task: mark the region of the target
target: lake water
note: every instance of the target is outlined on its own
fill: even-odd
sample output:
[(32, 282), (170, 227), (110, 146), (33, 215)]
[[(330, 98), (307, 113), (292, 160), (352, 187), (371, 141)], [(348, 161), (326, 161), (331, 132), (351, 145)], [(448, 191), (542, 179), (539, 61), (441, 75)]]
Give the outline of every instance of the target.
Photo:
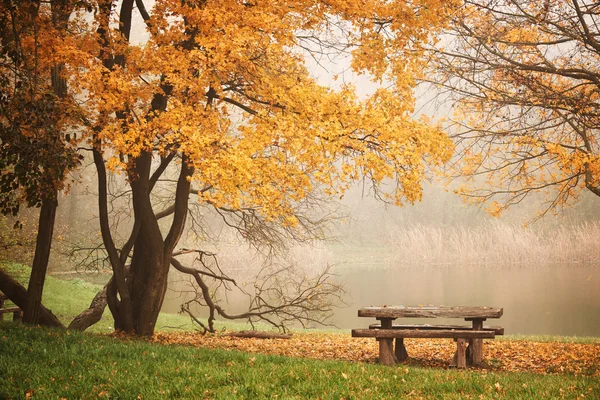
[[(504, 308), (504, 314), (499, 320), (488, 320), (486, 324), (504, 326), (506, 334), (541, 334), (579, 336), (600, 336), (600, 266), (580, 266), (576, 265), (556, 266), (549, 265), (536, 267), (475, 268), (444, 267), (423, 269), (415, 268), (361, 270), (356, 268), (345, 269), (339, 278), (349, 295), (349, 306), (337, 310), (334, 317), (336, 324), (341, 328), (351, 328), (366, 327), (375, 320), (357, 317), (357, 309), (363, 306), (376, 305), (406, 305), (491, 306)], [(423, 323), (436, 323), (442, 320), (410, 320), (406, 322)], [(459, 321), (444, 321), (455, 324)]]
[[(600, 266), (584, 265), (550, 265), (523, 267), (433, 267), (369, 268), (349, 262), (335, 271), (338, 282), (342, 283), (348, 294), (346, 298), (347, 306), (336, 309), (332, 322), (338, 327), (344, 329), (366, 327), (376, 320), (357, 317), (357, 310), (363, 306), (378, 305), (416, 305), (479, 306), (502, 307), (505, 313), (499, 320), (488, 320), (486, 324), (504, 326), (506, 334), (539, 334), (577, 336), (600, 336)], [(182, 297), (170, 290), (162, 311), (178, 312)], [(241, 304), (243, 297), (229, 296), (227, 310), (243, 311)], [(406, 319), (406, 323), (460, 323), (465, 321), (455, 320)], [(174, 282), (170, 288), (183, 287)]]

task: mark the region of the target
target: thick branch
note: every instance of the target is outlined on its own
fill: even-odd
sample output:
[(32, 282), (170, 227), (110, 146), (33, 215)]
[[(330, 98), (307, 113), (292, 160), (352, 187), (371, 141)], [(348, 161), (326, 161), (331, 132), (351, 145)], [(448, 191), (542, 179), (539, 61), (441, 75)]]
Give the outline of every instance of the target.
[(133, 322), (130, 317), (132, 308), (131, 300), (125, 277), (125, 268), (114, 243), (110, 229), (107, 198), (107, 182), (106, 171), (103, 158), (99, 148), (100, 144), (97, 141), (96, 146), (93, 150), (93, 156), (97, 171), (98, 179), (98, 193), (99, 219), (104, 246), (108, 254), (115, 280), (115, 284), (121, 299), (119, 306), (119, 315), (123, 316), (123, 322), (125, 325), (121, 327), (124, 331), (133, 332)]
[[(1, 268), (0, 269), (0, 292), (4, 293), (10, 300), (23, 310), (24, 310), (27, 304), (27, 291), (24, 287)], [(42, 305), (40, 305), (40, 313), (38, 323), (46, 326), (64, 328), (64, 326), (56, 316), (48, 309)]]
[(175, 207), (173, 221), (170, 230), (165, 239), (164, 249), (165, 259), (170, 257), (182, 234), (188, 210), (189, 197), (191, 185), (191, 178), (195, 168), (190, 164), (187, 156), (183, 156), (182, 159), (181, 168), (175, 195)]
[(107, 283), (102, 290), (98, 292), (92, 301), (88, 309), (85, 310), (73, 319), (71, 323), (69, 324), (68, 329), (83, 331), (101, 320), (102, 316), (107, 304), (107, 289), (109, 284)]

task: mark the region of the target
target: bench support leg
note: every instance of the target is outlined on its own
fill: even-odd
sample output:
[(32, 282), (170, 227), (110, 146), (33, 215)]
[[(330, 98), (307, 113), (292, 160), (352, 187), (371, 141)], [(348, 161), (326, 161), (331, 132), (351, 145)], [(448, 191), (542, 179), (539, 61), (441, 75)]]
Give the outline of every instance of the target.
[[(482, 363), (483, 357), (483, 339), (473, 339), (470, 341), (472, 364), (474, 366), (478, 366)], [(473, 330), (483, 330), (483, 320), (473, 320)]]
[[(397, 364), (398, 360), (393, 350), (393, 338), (378, 338), (379, 344), (379, 362), (384, 365), (392, 365)], [(393, 318), (380, 318), (381, 324), (382, 329), (391, 329)]]
[(404, 345), (404, 338), (396, 338), (395, 349), (395, 355), (397, 359), (398, 362), (402, 362), (406, 360), (408, 356), (406, 349)]
[(381, 364), (390, 366), (395, 364), (399, 361), (393, 351), (393, 339), (382, 338), (378, 338), (379, 346), (379, 363)]
[(466, 368), (466, 353), (467, 343), (466, 339), (462, 338), (458, 338), (457, 341), (456, 363), (456, 367), (462, 369)]
[(467, 364), (469, 366), (473, 365), (473, 351), (472, 353), (473, 348), (472, 343), (472, 339), (469, 339), (468, 342), (468, 346), (466, 350), (466, 354)]

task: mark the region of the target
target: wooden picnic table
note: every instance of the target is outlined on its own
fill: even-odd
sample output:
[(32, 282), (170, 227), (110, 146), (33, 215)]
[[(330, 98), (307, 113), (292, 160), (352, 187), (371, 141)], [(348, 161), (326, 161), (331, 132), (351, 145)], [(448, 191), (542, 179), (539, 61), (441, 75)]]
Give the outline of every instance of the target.
[(8, 314), (12, 313), (13, 315), (13, 321), (21, 321), (23, 316), (23, 311), (18, 307), (11, 307), (5, 308), (5, 301), (9, 299), (8, 298), (7, 296), (0, 292), (0, 321), (4, 320), (4, 314)]
[[(416, 338), (452, 338), (457, 339), (457, 351), (455, 358), (459, 367), (465, 367), (465, 353), (466, 343), (468, 339), (471, 365), (480, 365), (483, 358), (483, 338), (493, 338), (497, 334), (503, 334), (504, 330), (500, 327), (484, 327), (482, 323), (489, 318), (500, 318), (503, 313), (503, 308), (462, 306), (455, 307), (426, 305), (428, 306), (372, 306), (359, 309), (358, 316), (375, 318), (380, 321), (380, 325), (371, 325), (369, 329), (354, 329), (351, 334), (356, 337), (376, 337), (380, 344), (380, 362), (387, 364), (393, 364), (406, 358), (407, 356), (403, 341), (405, 337)], [(398, 318), (459, 318), (471, 322), (472, 326), (444, 325), (393, 325), (392, 321)], [(396, 340), (396, 352), (392, 353), (394, 337)]]

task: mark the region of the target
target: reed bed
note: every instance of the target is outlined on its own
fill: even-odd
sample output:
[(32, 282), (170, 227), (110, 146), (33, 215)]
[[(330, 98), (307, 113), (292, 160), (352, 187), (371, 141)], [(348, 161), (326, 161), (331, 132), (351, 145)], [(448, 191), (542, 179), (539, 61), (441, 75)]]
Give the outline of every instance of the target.
[(572, 226), (564, 226), (548, 228), (530, 228), (499, 221), (494, 221), (484, 225), (475, 227), (441, 227), (418, 225), (395, 230), (381, 243), (387, 250), (386, 264), (415, 266), (422, 265), (446, 265), (450, 266), (487, 265), (505, 266), (510, 265), (524, 265), (528, 266), (578, 264), (587, 265), (600, 263), (600, 222), (587, 222)]

